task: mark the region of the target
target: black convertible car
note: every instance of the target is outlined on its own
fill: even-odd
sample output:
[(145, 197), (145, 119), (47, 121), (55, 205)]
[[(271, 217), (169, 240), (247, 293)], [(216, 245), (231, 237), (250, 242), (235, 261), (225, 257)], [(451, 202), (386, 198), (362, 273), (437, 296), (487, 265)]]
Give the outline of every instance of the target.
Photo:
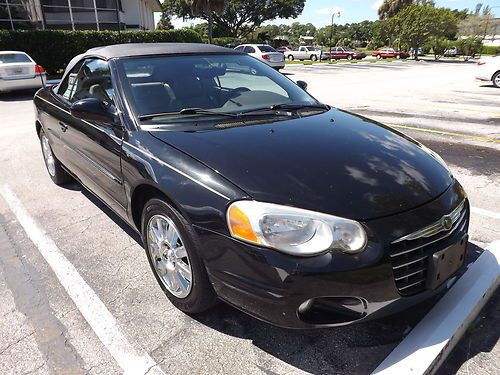
[(305, 91), (305, 82), (296, 83), (254, 58), (234, 50), (204, 44), (127, 44), (93, 49), (71, 61), (59, 85), (42, 89), (35, 95), (36, 127), (49, 175), (57, 185), (75, 178), (141, 234), (152, 270), (168, 298), (181, 310), (193, 314), (210, 308), (219, 298), (262, 320), (284, 327), (301, 328), (342, 325), (399, 311), (444, 290), (464, 264), (470, 207), (464, 191), (437, 154), (412, 139), (384, 125), (320, 103)]

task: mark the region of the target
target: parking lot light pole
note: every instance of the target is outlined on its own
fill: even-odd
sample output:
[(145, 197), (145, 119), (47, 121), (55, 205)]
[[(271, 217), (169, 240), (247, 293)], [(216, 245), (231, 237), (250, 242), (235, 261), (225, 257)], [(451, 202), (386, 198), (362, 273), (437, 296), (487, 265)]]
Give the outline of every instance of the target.
[[(332, 44), (333, 30), (334, 23), (334, 19), (335, 17), (340, 18), (341, 13), (340, 14), (340, 11), (332, 13), (331, 22), (331, 29), (329, 41), (329, 51), (331, 55)], [(331, 56), (330, 59), (331, 61)]]

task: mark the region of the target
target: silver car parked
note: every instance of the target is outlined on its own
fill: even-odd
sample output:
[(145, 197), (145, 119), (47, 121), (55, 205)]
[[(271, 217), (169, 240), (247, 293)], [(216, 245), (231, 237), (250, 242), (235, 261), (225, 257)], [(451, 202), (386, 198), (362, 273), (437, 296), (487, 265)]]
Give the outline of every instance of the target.
[(285, 61), (283, 53), (276, 51), (272, 46), (264, 44), (245, 44), (238, 46), (234, 49), (239, 51), (244, 52), (254, 57), (259, 59), (267, 64), (277, 70), (284, 68), (285, 64)]
[(37, 89), (45, 85), (46, 77), (45, 70), (33, 60), (30, 56), (23, 52), (15, 51), (0, 51), (0, 93), (18, 90), (31, 89)]

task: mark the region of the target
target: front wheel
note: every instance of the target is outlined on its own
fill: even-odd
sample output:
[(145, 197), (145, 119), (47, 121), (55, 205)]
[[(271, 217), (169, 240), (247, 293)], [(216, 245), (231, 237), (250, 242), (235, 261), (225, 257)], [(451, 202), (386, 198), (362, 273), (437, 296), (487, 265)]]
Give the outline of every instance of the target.
[(71, 180), (71, 176), (64, 170), (60, 161), (54, 155), (48, 139), (42, 128), (40, 131), (40, 140), (42, 151), (42, 153), (47, 170), (52, 181), (57, 185), (63, 185)]
[(217, 298), (209, 280), (206, 270), (198, 254), (201, 247), (192, 226), (186, 221), (178, 211), (161, 199), (153, 198), (147, 202), (143, 210), (142, 221), (142, 234), (144, 245), (150, 266), (160, 286), (173, 305), (182, 311), (188, 313), (198, 313), (207, 310), (216, 303)]
[(352, 60), (353, 58), (353, 56), (352, 55), (348, 55), (347, 58), (348, 60)]
[(310, 58), (312, 61), (317, 61), (317, 56), (315, 55), (311, 55)]
[(492, 82), (495, 87), (500, 88), (500, 71), (497, 71), (492, 78)]
[(289, 61), (294, 61), (294, 56), (292, 55), (288, 55), (288, 57), (287, 57)]
[(382, 57), (381, 55), (376, 55), (376, 58), (380, 60)]
[(401, 59), (401, 55), (397, 54), (399, 55), (396, 55), (396, 59)]

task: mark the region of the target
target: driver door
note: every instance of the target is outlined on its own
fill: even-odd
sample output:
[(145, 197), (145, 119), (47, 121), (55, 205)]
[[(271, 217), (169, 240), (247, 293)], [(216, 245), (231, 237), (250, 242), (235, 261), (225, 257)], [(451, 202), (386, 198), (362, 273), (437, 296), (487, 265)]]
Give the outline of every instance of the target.
[[(127, 202), (122, 181), (121, 162), (121, 152), (123, 131), (121, 127), (95, 121), (86, 121), (70, 116), (64, 124), (65, 129), (62, 137), (66, 147), (68, 166), (83, 184), (117, 212), (121, 214), (126, 213)], [(114, 89), (108, 62), (98, 59), (88, 59), (83, 64), (76, 78), (75, 86), (68, 100), (71, 104), (79, 100), (87, 98), (97, 98), (107, 106), (115, 106), (114, 97)]]

